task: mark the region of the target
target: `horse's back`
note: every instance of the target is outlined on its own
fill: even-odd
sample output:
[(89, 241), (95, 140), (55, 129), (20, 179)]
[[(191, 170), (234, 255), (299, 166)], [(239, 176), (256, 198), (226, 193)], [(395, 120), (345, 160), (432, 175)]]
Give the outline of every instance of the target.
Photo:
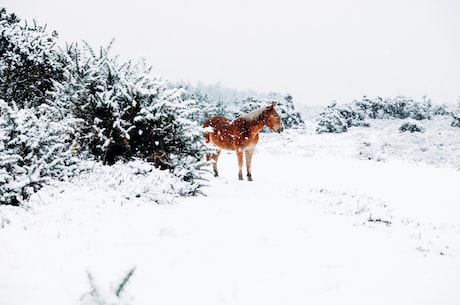
[(218, 115), (220, 116), (215, 116), (210, 118), (204, 123), (203, 128), (211, 127), (217, 130), (219, 129), (223, 129), (227, 128), (231, 125), (232, 121), (229, 119), (223, 116)]
[(205, 134), (205, 138), (207, 143), (211, 142), (221, 148), (228, 150), (234, 150), (234, 139), (232, 127), (232, 120), (229, 119), (223, 116), (214, 116), (209, 119), (203, 124), (203, 128), (211, 127), (213, 130)]

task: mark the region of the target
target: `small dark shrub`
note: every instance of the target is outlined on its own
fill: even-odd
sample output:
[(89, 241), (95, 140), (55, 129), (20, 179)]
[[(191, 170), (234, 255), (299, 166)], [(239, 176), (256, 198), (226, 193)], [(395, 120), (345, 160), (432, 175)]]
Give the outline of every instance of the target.
[(414, 123), (408, 122), (406, 122), (398, 129), (402, 132), (423, 132), (424, 130), (424, 128)]
[(456, 127), (460, 127), (460, 112), (458, 113), (452, 113), (453, 120), (451, 124), (451, 126)]

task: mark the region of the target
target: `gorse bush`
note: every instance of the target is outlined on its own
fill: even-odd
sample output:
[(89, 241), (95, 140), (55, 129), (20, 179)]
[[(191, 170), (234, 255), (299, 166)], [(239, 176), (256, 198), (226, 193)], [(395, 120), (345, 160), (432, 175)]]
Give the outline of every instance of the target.
[(417, 132), (424, 132), (424, 128), (421, 126), (415, 123), (411, 122), (406, 122), (398, 129), (402, 132), (412, 132), (410, 133)]
[(56, 32), (50, 34), (46, 31), (46, 27), (38, 25), (34, 22), (32, 26), (26, 24), (21, 26), (20, 19), (13, 14), (8, 14), (4, 8), (0, 8), (0, 98), (10, 104), (13, 100), (19, 108), (32, 108), (40, 105), (46, 102), (48, 91), (53, 90), (53, 81), (62, 81), (64, 68), (66, 64), (62, 56), (63, 55), (56, 46), (56, 42), (58, 36)]
[(200, 127), (194, 120), (198, 112), (195, 102), (187, 99), (185, 90), (168, 86), (165, 80), (152, 76), (151, 69), (144, 61), (120, 63), (116, 56), (110, 55), (111, 45), (96, 51), (87, 45), (69, 44), (65, 50), (56, 46), (56, 33), (48, 34), (45, 27), (22, 25), (14, 14), (7, 14), (5, 9), (0, 9), (0, 204), (18, 204), (51, 179), (66, 179), (76, 171), (78, 161), (82, 159), (95, 159), (107, 164), (139, 158), (153, 162), (157, 167), (166, 170), (196, 186), (189, 191), (194, 194), (199, 187), (197, 182), (201, 175), (202, 157), (207, 151)]
[[(26, 199), (50, 179), (65, 179), (73, 175), (76, 170), (76, 161), (72, 156), (71, 148), (73, 141), (71, 134), (74, 132), (72, 122), (54, 121), (45, 115), (38, 115), (30, 109), (19, 109), (13, 101), (11, 106), (4, 101), (0, 99), (0, 203), (18, 205), (21, 200)], [(44, 104), (39, 110), (46, 112), (47, 108)]]
[(451, 124), (451, 126), (456, 127), (460, 127), (460, 112), (456, 113), (452, 113), (453, 120)]
[(447, 113), (444, 106), (433, 106), (428, 98), (424, 97), (422, 101), (419, 102), (409, 98), (398, 96), (399, 97), (383, 99), (379, 97), (372, 99), (364, 96), (361, 100), (356, 100), (352, 103), (339, 105), (335, 103), (327, 107), (320, 115), (320, 120), (316, 129), (317, 133), (337, 133), (346, 132), (351, 126), (370, 126), (366, 119), (403, 119), (410, 118), (416, 120), (430, 119), (435, 115), (441, 115)]
[(326, 107), (324, 111), (320, 113), (320, 119), (316, 131), (318, 133), (340, 133), (348, 131), (348, 128), (355, 126), (363, 126), (365, 127), (370, 126), (365, 121), (366, 117), (364, 112), (359, 110), (355, 108), (351, 105), (339, 105), (334, 102), (331, 106)]
[(134, 157), (146, 158), (162, 169), (176, 170), (187, 179), (192, 179), (195, 173), (182, 174), (184, 168), (193, 171), (193, 167), (199, 165), (199, 159), (206, 152), (200, 129), (193, 118), (198, 111), (193, 100), (186, 100), (186, 90), (175, 88), (169, 88), (163, 79), (151, 76), (151, 69), (143, 61), (120, 64), (116, 57), (110, 56), (111, 45), (96, 52), (86, 45), (82, 48), (72, 45), (67, 48), (69, 67), (65, 74), (65, 83), (56, 85), (55, 100), (60, 106), (70, 105), (69, 111), (82, 121), (78, 134), (82, 153), (88, 153), (106, 164), (112, 164), (119, 160), (128, 160)]
[(69, 117), (65, 117), (50, 101), (49, 92), (53, 90), (55, 82), (63, 80), (64, 65), (64, 59), (61, 52), (55, 46), (56, 34), (49, 35), (44, 28), (35, 24), (34, 26), (20, 25), (20, 20), (13, 14), (7, 14), (5, 9), (0, 9), (0, 192), (0, 204), (7, 204), (18, 205), (20, 201), (26, 199), (35, 191), (52, 178), (65, 179), (75, 171), (75, 161), (72, 157), (71, 150), (76, 124), (76, 119)]
[(363, 96), (363, 99), (355, 101), (354, 103), (358, 110), (364, 112), (365, 116), (374, 119), (392, 119), (390, 118), (402, 119), (411, 118), (417, 120), (431, 119), (434, 113), (435, 109), (428, 98), (424, 97), (422, 101), (416, 101), (411, 98), (400, 96), (399, 97), (383, 99), (379, 97), (372, 99)]
[(460, 99), (459, 97), (457, 107), (457, 111), (452, 112), (452, 116), (453, 120), (451, 124), (452, 127), (460, 127)]

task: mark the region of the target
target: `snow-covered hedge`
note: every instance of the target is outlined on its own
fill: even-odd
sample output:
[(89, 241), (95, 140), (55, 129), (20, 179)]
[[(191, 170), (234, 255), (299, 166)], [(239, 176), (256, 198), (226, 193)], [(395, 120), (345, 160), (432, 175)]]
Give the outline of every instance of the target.
[(431, 119), (434, 115), (445, 114), (447, 113), (444, 106), (433, 106), (430, 100), (425, 97), (419, 102), (407, 97), (399, 96), (395, 98), (389, 98), (383, 99), (379, 97), (373, 99), (366, 97), (348, 104), (341, 105), (334, 103), (326, 108), (320, 115), (320, 119), (316, 131), (319, 133), (335, 133), (346, 132), (350, 126), (369, 126), (365, 119), (404, 119), (409, 118), (417, 120)]
[(47, 92), (53, 88), (53, 81), (62, 81), (62, 74), (65, 63), (62, 57), (62, 53), (56, 46), (58, 36), (56, 32), (48, 33), (45, 26), (41, 26), (35, 23), (31, 25), (26, 24), (22, 25), (19, 18), (12, 14), (8, 14), (4, 8), (0, 8), (0, 98), (8, 102), (14, 101), (19, 108), (32, 108), (40, 105), (46, 101), (47, 97)]
[(119, 63), (116, 57), (110, 55), (110, 46), (96, 52), (88, 46), (71, 45), (66, 49), (69, 64), (65, 74), (65, 82), (58, 84), (55, 96), (55, 102), (66, 108), (84, 122), (79, 131), (80, 153), (94, 157), (106, 164), (113, 164), (119, 160), (128, 160), (134, 157), (145, 158), (155, 163), (159, 168), (172, 170), (188, 181), (200, 175), (197, 171), (202, 157), (206, 151), (202, 134), (198, 125), (193, 119), (198, 110), (194, 101), (186, 99), (185, 89), (169, 88), (165, 80), (151, 75), (151, 69), (144, 61)]
[(74, 131), (72, 127), (72, 122), (62, 121), (54, 121), (45, 115), (38, 116), (30, 109), (18, 109), (14, 102), (12, 106), (0, 99), (0, 204), (6, 204), (17, 205), (22, 200), (26, 199), (34, 192), (41, 187), (51, 179), (66, 179), (77, 171), (76, 161), (72, 156), (71, 150), (73, 142), (72, 135)]
[(86, 45), (80, 47), (76, 44), (71, 44), (64, 50), (56, 46), (57, 33), (48, 34), (46, 27), (22, 25), (14, 14), (7, 14), (5, 8), (0, 11), (0, 204), (18, 204), (50, 179), (62, 179), (72, 174), (72, 165), (79, 160), (96, 159), (105, 164), (115, 164), (118, 160), (127, 161), (138, 158), (151, 161), (154, 166), (167, 171), (190, 185), (190, 190), (180, 194), (197, 192), (202, 171), (203, 157), (207, 150), (201, 128), (195, 120), (198, 108), (195, 102), (187, 99), (185, 90), (171, 87), (161, 78), (152, 76), (151, 69), (144, 61), (120, 63), (116, 56), (110, 56), (110, 46), (96, 51)]

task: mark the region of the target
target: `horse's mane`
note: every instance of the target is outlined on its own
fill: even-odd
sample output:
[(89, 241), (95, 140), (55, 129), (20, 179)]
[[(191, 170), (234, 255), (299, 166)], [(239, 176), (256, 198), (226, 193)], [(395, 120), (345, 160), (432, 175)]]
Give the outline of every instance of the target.
[(261, 119), (262, 116), (265, 109), (265, 107), (261, 107), (261, 108), (256, 109), (240, 117), (243, 119), (249, 122), (253, 122)]

